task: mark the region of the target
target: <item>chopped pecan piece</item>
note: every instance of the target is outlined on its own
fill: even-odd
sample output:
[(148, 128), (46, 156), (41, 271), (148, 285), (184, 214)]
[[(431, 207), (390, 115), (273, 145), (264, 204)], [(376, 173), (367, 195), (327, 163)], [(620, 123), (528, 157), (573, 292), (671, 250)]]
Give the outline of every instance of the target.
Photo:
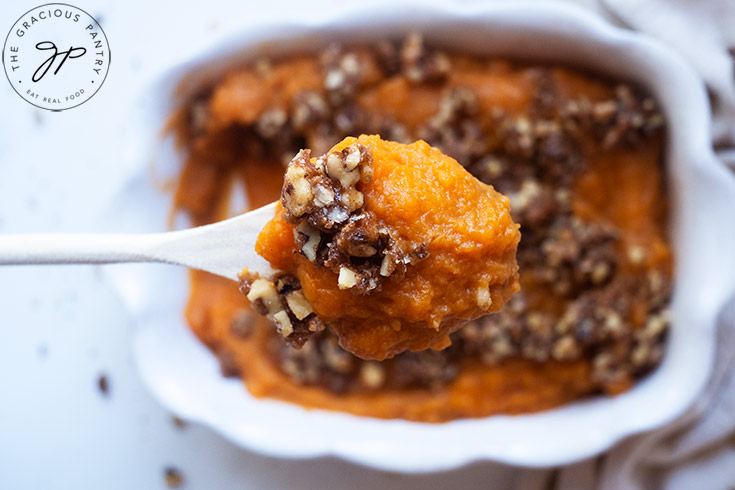
[(417, 263), (429, 254), (426, 244), (412, 245), (392, 235), (364, 205), (364, 195), (359, 188), (372, 179), (372, 158), (367, 148), (358, 142), (338, 151), (332, 151), (312, 160), (309, 150), (303, 150), (292, 160), (287, 169), (281, 197), (286, 220), (294, 226), (294, 236), (299, 250), (310, 262), (328, 268), (338, 276), (338, 284), (341, 289), (347, 289), (356, 294), (366, 294), (380, 289), (383, 278), (390, 277), (395, 273), (404, 274), (407, 266)]
[[(278, 274), (272, 279), (261, 278), (258, 274), (249, 273), (246, 268), (240, 275), (240, 290), (249, 300), (254, 310), (267, 318), (275, 324), (277, 332), (293, 347), (299, 348), (315, 333), (323, 330), (327, 327), (318, 316), (314, 314), (313, 309), (301, 290), (301, 285), (297, 278), (291, 275)], [(243, 322), (252, 320), (238, 320), (241, 314), (233, 322), (232, 328), (243, 329), (241, 325), (236, 325), (236, 321)]]
[(428, 49), (424, 43), (423, 36), (418, 33), (412, 33), (406, 38), (401, 49), (400, 54), (403, 75), (410, 81), (416, 83), (424, 83), (441, 82), (446, 78), (452, 68), (448, 58), (444, 53), (434, 50)]

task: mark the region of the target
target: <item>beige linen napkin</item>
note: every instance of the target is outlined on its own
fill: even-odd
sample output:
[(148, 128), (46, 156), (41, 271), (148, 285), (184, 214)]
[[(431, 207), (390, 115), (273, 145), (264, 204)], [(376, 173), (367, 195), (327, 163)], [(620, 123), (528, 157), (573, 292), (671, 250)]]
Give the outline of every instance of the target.
[[(680, 418), (663, 428), (625, 440), (600, 457), (558, 469), (524, 471), (519, 474), (516, 486), (519, 490), (635, 490), (639, 489), (710, 490), (735, 488), (735, 302), (720, 317), (718, 332), (718, 348), (713, 374), (705, 391), (694, 405)], [(690, 62), (703, 78), (709, 90), (713, 115), (713, 145), (720, 160), (735, 171), (735, 0), (600, 0), (602, 12), (613, 20), (657, 38), (667, 44)]]

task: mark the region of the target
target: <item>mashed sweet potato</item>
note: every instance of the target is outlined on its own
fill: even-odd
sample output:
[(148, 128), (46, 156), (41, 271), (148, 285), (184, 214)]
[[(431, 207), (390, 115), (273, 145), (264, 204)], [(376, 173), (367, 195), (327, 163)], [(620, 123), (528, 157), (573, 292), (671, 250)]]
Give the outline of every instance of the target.
[[(521, 288), (501, 311), (478, 318), (450, 336), (452, 345), (440, 351), (405, 352), (382, 362), (362, 360), (341, 349), (329, 328), (316, 333), (298, 350), (283, 342), (273, 325), (252, 312), (231, 281), (193, 271), (186, 317), (195, 334), (219, 356), (224, 375), (241, 377), (253, 396), (275, 398), (307, 407), (342, 411), (365, 416), (436, 422), (501, 413), (524, 413), (547, 409), (595, 393), (620, 393), (659, 364), (665, 349), (672, 270), (666, 227), (667, 211), (662, 161), (663, 121), (654, 100), (635, 87), (564, 67), (520, 64), (428, 49), (416, 35), (399, 44), (329, 48), (316, 55), (261, 62), (233, 71), (186, 102), (176, 128), (187, 157), (177, 189), (175, 204), (198, 225), (222, 219), (231, 185), (244, 186), (252, 208), (279, 199), (285, 165), (300, 148), (310, 148), (319, 156), (350, 134), (379, 134), (385, 139), (407, 143), (421, 139), (455, 159), (474, 176), (509, 197), (513, 221), (521, 225), (522, 236), (517, 253)], [(284, 230), (273, 235), (285, 239), (275, 248), (286, 251), (296, 243)], [(349, 292), (337, 288), (321, 307)], [(304, 260), (292, 254), (283, 258), (284, 262)], [(415, 219), (418, 232), (426, 225)]]
[[(290, 162), (276, 216), (260, 233), (255, 249), (278, 270), (296, 277), (309, 304), (304, 311), (311, 310), (336, 331), (342, 348), (362, 358), (382, 360), (406, 350), (440, 349), (450, 345), (449, 336), (468, 321), (499, 310), (519, 288), (515, 254), (520, 235), (510, 215), (508, 199), (474, 177), (455, 160), (422, 141), (405, 145), (366, 135), (344, 139), (323, 156), (315, 159), (301, 153)], [(291, 311), (287, 336), (291, 335), (300, 319)], [(351, 156), (354, 161), (349, 173), (343, 171)]]

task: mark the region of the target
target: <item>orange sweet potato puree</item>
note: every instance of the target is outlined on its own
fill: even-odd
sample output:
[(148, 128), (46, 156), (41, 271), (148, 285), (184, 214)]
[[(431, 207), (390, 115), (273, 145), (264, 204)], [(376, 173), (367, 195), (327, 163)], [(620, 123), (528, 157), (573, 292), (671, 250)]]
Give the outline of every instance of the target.
[[(337, 395), (320, 386), (300, 386), (279, 370), (269, 353), (271, 341), (281, 341), (269, 333), (273, 327), (261, 321), (254, 335), (242, 340), (229, 332), (234, 313), (247, 307), (247, 301), (230, 281), (197, 271), (191, 271), (191, 295), (186, 308), (186, 320), (199, 338), (213, 349), (231, 352), (249, 392), (257, 397), (274, 398), (312, 408), (343, 411), (364, 416), (438, 422), (465, 417), (481, 417), (499, 413), (517, 414), (545, 410), (577, 399), (600, 389), (590, 378), (589, 360), (540, 363), (515, 358), (490, 367), (472, 359), (462, 363), (456, 379), (439, 390), (366, 390)], [(670, 273), (671, 253), (665, 239), (665, 205), (659, 161), (662, 147), (660, 139), (649, 139), (633, 151), (624, 147), (603, 150), (591, 141), (582, 147), (588, 170), (575, 182), (574, 212), (585, 218), (606, 220), (618, 226), (622, 234), (621, 244), (636, 244), (644, 254), (644, 261), (633, 264), (621, 250), (622, 269), (654, 268)], [(437, 110), (442, 90), (449, 86), (472, 87), (482, 107), (501, 107), (510, 114), (525, 110), (531, 98), (532, 85), (521, 68), (503, 61), (487, 61), (455, 56), (449, 81), (443, 89), (426, 86), (415, 87), (397, 79), (386, 79), (361, 94), (357, 102), (373, 111), (390, 114), (407, 127), (414, 127)], [(255, 154), (225, 165), (224, 148), (230, 148), (230, 159), (242, 154), (232, 141), (193, 145), (176, 194), (176, 206), (187, 211), (198, 224), (216, 220), (230, 180), (241, 181), (247, 189), (253, 208), (278, 199), (283, 171), (279, 163)], [(259, 103), (269, 97), (279, 98), (279, 91), (294, 89), (285, 80), (304, 80), (315, 85), (315, 63), (296, 59), (281, 63), (272, 80), (237, 86), (238, 97)], [(558, 90), (585, 95), (594, 101), (611, 94), (613, 88), (576, 71), (556, 67), (552, 70)], [(231, 118), (252, 123), (258, 112), (246, 113), (224, 103), (221, 113), (212, 116), (220, 124)], [(523, 290), (551, 310), (556, 307), (542, 290), (537, 290), (521, 269), (520, 280)], [(225, 102), (236, 84), (226, 78), (214, 93)], [(327, 295), (319, 308), (328, 309), (332, 301), (342, 305), (341, 295)], [(420, 227), (420, 208), (409, 203), (406, 208)], [(627, 380), (609, 391), (625, 391), (633, 381)], [(320, 292), (326, 279), (305, 286)], [(276, 249), (287, 250), (290, 245), (286, 239)], [(278, 259), (287, 262), (294, 259), (285, 255)], [(271, 230), (274, 236), (282, 236), (278, 230)]]
[[(280, 203), (275, 218), (264, 227), (257, 240), (256, 251), (270, 262), (273, 267), (296, 276), (313, 308), (337, 333), (342, 347), (361, 358), (381, 360), (406, 350), (441, 349), (451, 344), (448, 336), (468, 321), (499, 310), (519, 288), (515, 253), (521, 236), (510, 215), (508, 198), (476, 179), (455, 160), (422, 141), (407, 145), (384, 140), (377, 135), (348, 137), (331, 150), (340, 151), (356, 142), (364, 145), (372, 157), (373, 177), (360, 188), (365, 200), (364, 209), (372, 213), (392, 235), (413, 244), (428, 244), (429, 256), (417, 264), (409, 266), (404, 277), (391, 276), (383, 279), (381, 290), (362, 295), (338, 287), (337, 274), (326, 268), (315, 265), (299, 253), (294, 241), (294, 227), (285, 221)], [(489, 293), (489, 304), (478, 300), (478, 294)]]
[(500, 413), (515, 414), (548, 409), (575, 400), (594, 388), (588, 377), (589, 367), (585, 361), (538, 363), (515, 359), (493, 367), (471, 362), (464, 364), (456, 380), (439, 392), (422, 389), (394, 391), (387, 390), (341, 394), (335, 394), (322, 387), (298, 385), (280, 370), (268, 355), (271, 342), (283, 342), (269, 334), (274, 327), (261, 317), (253, 335), (246, 340), (235, 339), (229, 334), (232, 317), (248, 302), (229, 281), (198, 271), (192, 271), (192, 292), (186, 312), (187, 321), (194, 326), (206, 325), (206, 329), (195, 330), (202, 340), (218, 346), (224, 339), (242, 370), (247, 389), (253, 396), (281, 399), (308, 407), (342, 411), (358, 415), (382, 418), (398, 418), (427, 422), (442, 422), (458, 418), (477, 417)]

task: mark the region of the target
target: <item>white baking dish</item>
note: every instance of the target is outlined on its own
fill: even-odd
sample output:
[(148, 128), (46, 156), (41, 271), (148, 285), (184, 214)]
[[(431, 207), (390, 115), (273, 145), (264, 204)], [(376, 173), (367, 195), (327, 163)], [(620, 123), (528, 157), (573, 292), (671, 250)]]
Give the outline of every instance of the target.
[[(186, 271), (172, 267), (148, 265), (116, 270), (112, 276), (137, 320), (134, 356), (146, 384), (163, 405), (188, 420), (203, 423), (239, 445), (266, 454), (293, 459), (332, 455), (373, 467), (404, 472), (424, 472), (448, 469), (482, 459), (529, 466), (556, 465), (590, 457), (627, 436), (663, 425), (682, 413), (696, 398), (706, 381), (713, 361), (716, 317), (735, 289), (735, 181), (716, 161), (710, 148), (708, 103), (703, 86), (689, 67), (668, 50), (650, 39), (612, 26), (576, 8), (558, 4), (514, 3), (488, 6), (466, 5), (426, 8), (364, 9), (349, 15), (310, 17), (287, 23), (263, 26), (225, 39), (214, 39), (210, 47), (169, 72), (148, 94), (146, 104), (150, 108), (140, 138), (155, 138), (183, 94), (235, 63), (261, 52), (277, 53), (314, 50), (333, 40), (356, 42), (403, 36), (410, 30), (422, 30), (431, 43), (468, 52), (571, 64), (642, 84), (654, 94), (665, 112), (668, 123), (667, 160), (672, 207), (672, 226), (676, 255), (676, 277), (672, 325), (666, 356), (660, 368), (629, 391), (617, 397), (597, 397), (533, 415), (491, 417), (434, 424), (379, 420), (323, 411), (251, 397), (239, 380), (222, 378), (215, 357), (192, 335), (182, 317), (188, 286)], [(144, 164), (125, 191), (127, 227), (145, 231), (166, 230), (171, 197), (157, 191)], [(169, 139), (155, 142), (156, 170), (164, 176), (174, 174), (181, 162)], [(150, 162), (150, 154), (141, 157), (140, 162)]]

